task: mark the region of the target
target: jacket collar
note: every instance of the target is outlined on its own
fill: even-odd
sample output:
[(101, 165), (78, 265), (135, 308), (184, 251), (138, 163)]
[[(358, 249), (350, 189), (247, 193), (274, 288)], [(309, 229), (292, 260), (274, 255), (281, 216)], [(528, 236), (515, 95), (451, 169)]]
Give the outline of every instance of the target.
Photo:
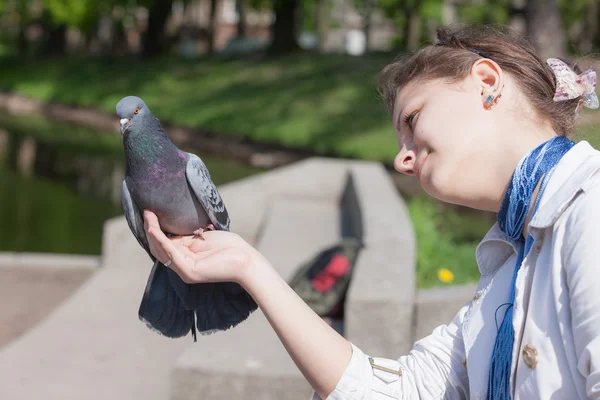
[[(539, 201), (538, 209), (528, 228), (531, 231), (548, 227), (554, 224), (571, 203), (584, 184), (600, 167), (600, 152), (595, 149), (586, 141), (580, 141), (563, 156), (555, 168), (543, 194)], [(509, 239), (496, 222), (478, 245), (476, 251), (476, 258), (481, 274), (486, 275), (496, 270), (504, 264), (508, 258), (518, 251), (517, 242)]]
[(600, 168), (600, 152), (595, 149), (586, 141), (581, 141), (565, 154), (556, 167), (540, 200), (538, 210), (529, 224), (529, 228), (545, 228), (554, 224), (582, 188), (583, 184)]

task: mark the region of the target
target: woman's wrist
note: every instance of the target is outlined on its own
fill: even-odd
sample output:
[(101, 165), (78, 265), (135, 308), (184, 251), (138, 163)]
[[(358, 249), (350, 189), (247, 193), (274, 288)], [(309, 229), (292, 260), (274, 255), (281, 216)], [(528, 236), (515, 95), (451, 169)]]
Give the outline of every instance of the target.
[(248, 261), (244, 263), (239, 270), (237, 281), (240, 285), (247, 289), (248, 287), (253, 286), (253, 281), (263, 275), (264, 271), (273, 268), (269, 261), (261, 254), (257, 250), (253, 249), (254, 251), (248, 257)]

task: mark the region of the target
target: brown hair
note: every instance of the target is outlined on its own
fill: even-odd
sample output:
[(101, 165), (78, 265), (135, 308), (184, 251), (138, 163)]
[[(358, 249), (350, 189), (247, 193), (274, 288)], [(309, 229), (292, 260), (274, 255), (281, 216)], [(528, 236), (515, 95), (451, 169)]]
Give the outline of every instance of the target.
[[(477, 52), (496, 62), (503, 70), (514, 78), (538, 116), (548, 118), (557, 134), (568, 135), (574, 126), (579, 110), (580, 98), (559, 102), (553, 101), (556, 85), (555, 76), (545, 62), (541, 60), (531, 42), (505, 26), (480, 25), (464, 27), (454, 32), (448, 27), (437, 28), (437, 43), (426, 47), (411, 55), (403, 56), (385, 67), (381, 72), (379, 90), (385, 101), (390, 115), (392, 114), (398, 89), (412, 80), (446, 79), (449, 83), (458, 82), (467, 77), (474, 62), (481, 57)], [(563, 59), (577, 73), (582, 72), (579, 67)]]

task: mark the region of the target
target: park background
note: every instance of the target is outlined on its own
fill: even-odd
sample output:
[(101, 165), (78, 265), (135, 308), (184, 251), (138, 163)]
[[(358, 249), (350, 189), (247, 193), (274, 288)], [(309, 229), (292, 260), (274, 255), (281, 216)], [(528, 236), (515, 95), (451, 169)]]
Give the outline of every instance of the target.
[[(600, 4), (594, 0), (231, 0), (0, 0), (0, 252), (17, 253), (100, 255), (104, 221), (123, 213), (119, 200), (125, 160), (114, 106), (124, 95), (139, 95), (166, 127), (175, 142), (204, 159), (218, 185), (315, 155), (377, 161), (386, 166), (409, 210), (417, 242), (416, 284), (421, 288), (476, 282), (479, 276), (474, 248), (495, 221), (495, 215), (439, 202), (425, 194), (414, 179), (401, 176), (391, 166), (397, 147), (391, 122), (377, 88), (378, 73), (389, 61), (433, 42), (437, 26), (477, 23), (504, 24), (531, 37), (543, 57), (566, 57), (578, 60), (583, 67), (596, 66), (595, 52), (600, 44)], [(586, 110), (576, 130), (575, 140), (586, 139), (597, 148), (600, 116)], [(85, 278), (85, 274), (71, 279), (64, 296)], [(43, 281), (49, 277), (30, 273), (20, 281)], [(5, 285), (14, 271), (3, 278)]]

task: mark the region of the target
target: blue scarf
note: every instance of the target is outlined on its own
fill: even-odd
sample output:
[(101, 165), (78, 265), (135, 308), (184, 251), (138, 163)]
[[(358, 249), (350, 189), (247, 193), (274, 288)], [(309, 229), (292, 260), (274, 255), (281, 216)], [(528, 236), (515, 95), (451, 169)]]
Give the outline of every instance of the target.
[(504, 304), (499, 307), (507, 306), (507, 310), (498, 331), (490, 365), (487, 400), (510, 400), (510, 379), (514, 333), (512, 322), (516, 279), (518, 270), (525, 256), (533, 244), (533, 239), (528, 233), (525, 241), (522, 234), (531, 202), (532, 195), (541, 177), (544, 177), (532, 213), (532, 218), (553, 169), (562, 157), (575, 143), (563, 136), (556, 136), (535, 148), (520, 161), (513, 174), (498, 215), (498, 223), (501, 230), (506, 234), (508, 238), (516, 241), (521, 245), (513, 276), (509, 303)]

